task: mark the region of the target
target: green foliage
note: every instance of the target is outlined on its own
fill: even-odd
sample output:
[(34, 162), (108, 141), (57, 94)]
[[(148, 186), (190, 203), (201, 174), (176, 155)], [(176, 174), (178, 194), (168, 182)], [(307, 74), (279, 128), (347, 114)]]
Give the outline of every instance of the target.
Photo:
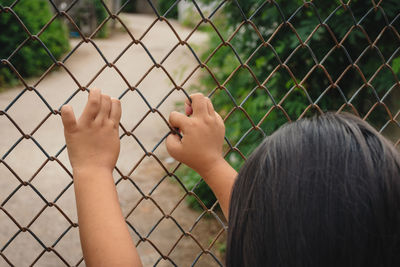
[[(20, 74), (25, 78), (41, 74), (46, 69), (53, 63), (50, 57), (38, 40), (29, 40), (11, 59), (10, 61)], [(21, 0), (13, 9), (18, 16), (23, 22), (31, 34), (37, 34), (51, 18), (53, 16), (49, 4), (47, 0)], [(1, 31), (0, 38), (0, 59), (7, 59), (12, 53), (28, 36), (16, 18), (10, 13), (0, 12), (0, 27)], [(68, 50), (69, 46), (66, 26), (56, 18), (40, 36), (40, 40), (44, 43), (54, 57), (58, 59)], [(17, 76), (5, 64), (0, 67), (0, 88), (9, 85), (14, 85), (17, 81)], [(15, 1), (10, 0), (6, 0), (2, 2), (5, 7)]]
[[(72, 18), (74, 22), (82, 32), (84, 34), (88, 36), (92, 35), (93, 33), (98, 27), (109, 15), (106, 9), (107, 1), (99, 0), (79, 0), (72, 8), (69, 14)], [(111, 24), (113, 23), (112, 20), (108, 20), (107, 22), (103, 24), (101, 28), (97, 31), (94, 37), (99, 38), (105, 38), (109, 36)], [(78, 34), (72, 24), (69, 24), (71, 30), (74, 37)]]
[(164, 16), (167, 11), (169, 10), (169, 11), (166, 15), (167, 18), (171, 18), (176, 19), (178, 18), (178, 9), (176, 4), (170, 11), (169, 8), (178, 0), (159, 0), (158, 3), (158, 8), (160, 15)]
[[(198, 174), (191, 169), (186, 166), (183, 166), (178, 170), (177, 175), (188, 190), (190, 191), (192, 190), (200, 199), (207, 208), (211, 208), (214, 203), (215, 203), (216, 199), (211, 190)], [(196, 198), (192, 196), (187, 197), (187, 201), (190, 207), (194, 209), (202, 210), (202, 207)]]
[(123, 9), (123, 12), (130, 13), (135, 13), (136, 11), (136, 0), (123, 0), (122, 3), (124, 5), (125, 5)]
[[(239, 68), (231, 78), (227, 79), (241, 63), (229, 46), (222, 46), (207, 63), (214, 74), (219, 84), (224, 84), (230, 95), (225, 90), (217, 90), (212, 99), (216, 109), (224, 118), (233, 110), (226, 120), (226, 135), (232, 145), (237, 147), (247, 157), (266, 135), (268, 135), (288, 121), (285, 115), (275, 104), (280, 104), (291, 120), (296, 120), (312, 103), (316, 103), (323, 111), (338, 110), (345, 102), (342, 93), (348, 101), (364, 83), (362, 75), (369, 80), (383, 63), (380, 52), (386, 62), (392, 57), (389, 63), (395, 73), (399, 77), (400, 66), (399, 53), (394, 54), (400, 43), (391, 30), (386, 30), (376, 44), (380, 51), (368, 49), (369, 43), (360, 27), (353, 29), (343, 43), (344, 48), (331, 49), (336, 45), (326, 27), (319, 27), (307, 43), (310, 48), (300, 46), (299, 37), (303, 43), (320, 22), (315, 10), (323, 21), (334, 11), (327, 23), (339, 43), (354, 24), (352, 16), (358, 21), (373, 7), (372, 3), (359, 0), (351, 1), (351, 11), (340, 8), (334, 12), (339, 5), (338, 1), (313, 1), (316, 9), (312, 5), (304, 6), (290, 21), (298, 36), (293, 31), (289, 24), (283, 24), (304, 2), (300, 0), (283, 0), (278, 2), (283, 14), (279, 10), (273, 3), (267, 3), (250, 19), (257, 27), (264, 41), (271, 39), (270, 46), (263, 46), (259, 36), (250, 24), (245, 24), (230, 42), (243, 63), (254, 53), (253, 57), (247, 63), (253, 73), (245, 68)], [(226, 41), (243, 20), (241, 12), (233, 0), (225, 6), (223, 14), (226, 20), (217, 26)], [(373, 42), (385, 26), (385, 21), (381, 8), (370, 12), (360, 24)], [(372, 88), (365, 87), (351, 102), (361, 116), (365, 116), (377, 99)], [(383, 68), (371, 82), (380, 98), (396, 83), (393, 73)], [(383, 1), (381, 5), (390, 23), (400, 11), (400, 7), (397, 0)], [(265, 1), (251, 0), (238, 1), (248, 19), (260, 6)], [(369, 122), (378, 128), (389, 118), (385, 110), (376, 109), (369, 117)], [(311, 68), (316, 65), (316, 61), (322, 64), (332, 80), (337, 83), (338, 88), (332, 88), (323, 96), (319, 98), (330, 85), (329, 79), (322, 68), (318, 68), (299, 86), (295, 86), (302, 81)], [(206, 94), (218, 86), (210, 74), (202, 79), (201, 90)], [(210, 34), (209, 49), (203, 56), (203, 62), (222, 41), (215, 32)], [(231, 152), (226, 159), (238, 170), (244, 161), (238, 152)], [(356, 68), (350, 69), (339, 81), (338, 79), (350, 63), (346, 51), (354, 63), (361, 54), (364, 55), (356, 62), (362, 74)], [(183, 169), (184, 181), (198, 181), (198, 176), (192, 171)], [(255, 125), (259, 124), (260, 130), (254, 130), (247, 116), (239, 109), (234, 109), (237, 104), (244, 108)], [(269, 77), (264, 87), (259, 87), (254, 80), (253, 74), (261, 84)], [(197, 190), (201, 192), (209, 192), (204, 182)], [(305, 116), (313, 115), (317, 110), (310, 108)], [(201, 199), (208, 201), (215, 198), (210, 194)], [(274, 71), (282, 61), (290, 68), (281, 67)], [(280, 24), (280, 30), (274, 35)], [(386, 101), (390, 108), (391, 102)], [(291, 54), (298, 47), (297, 51)]]
[(218, 252), (222, 254), (225, 254), (226, 252), (226, 242), (218, 242), (217, 244)]
[[(97, 25), (101, 24), (108, 16), (108, 14), (106, 10), (103, 5), (101, 0), (94, 0), (94, 2), (93, 4), (95, 8), (95, 14), (97, 22)], [(109, 34), (109, 25), (106, 25), (109, 23), (106, 23), (99, 31), (96, 35), (96, 36), (100, 38), (104, 38), (108, 36)]]

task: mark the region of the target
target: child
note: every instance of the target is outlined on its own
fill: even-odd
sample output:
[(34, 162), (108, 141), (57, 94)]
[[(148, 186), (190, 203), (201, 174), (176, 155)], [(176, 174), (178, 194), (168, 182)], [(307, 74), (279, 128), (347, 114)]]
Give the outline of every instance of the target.
[[(353, 116), (328, 114), (287, 124), (264, 141), (248, 159), (238, 175), (221, 156), (224, 137), (224, 125), (220, 116), (215, 112), (209, 99), (200, 94), (194, 94), (185, 104), (186, 114), (191, 117), (172, 111), (169, 120), (171, 126), (182, 131), (182, 139), (177, 135), (170, 135), (166, 142), (168, 152), (176, 159), (184, 163), (199, 173), (213, 190), (229, 223), (226, 266), (319, 266), (400, 266), (400, 156), (398, 151), (365, 122)], [(121, 114), (120, 102), (101, 94), (99, 90), (91, 90), (86, 108), (77, 122), (70, 106), (64, 106), (61, 111), (69, 157), (73, 170), (80, 234), (86, 266), (142, 266), (131, 239), (120, 208), (112, 176), (112, 171), (119, 153), (118, 125)]]

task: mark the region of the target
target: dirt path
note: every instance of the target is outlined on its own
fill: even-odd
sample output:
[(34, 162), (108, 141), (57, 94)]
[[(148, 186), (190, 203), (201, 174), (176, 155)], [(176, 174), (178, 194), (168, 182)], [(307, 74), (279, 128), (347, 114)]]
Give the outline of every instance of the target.
[[(68, 187), (59, 199), (55, 199), (72, 180), (56, 161), (50, 161), (31, 139), (23, 139), (8, 155), (4, 154), (22, 136), (5, 116), (0, 116), (0, 156), (6, 155), (4, 162), (10, 166), (23, 181), (34, 179), (30, 182), (43, 196), (47, 201), (54, 202), (66, 214), (65, 218), (56, 207), (47, 207), (45, 203), (31, 187), (23, 186), (6, 202), (7, 198), (20, 184), (16, 178), (4, 165), (0, 163), (0, 202), (4, 209), (23, 227), (29, 227), (30, 231), (42, 241), (45, 247), (51, 247), (61, 235), (65, 236), (53, 247), (65, 260), (70, 265), (76, 265), (82, 257), (79, 240), (78, 229), (70, 226), (69, 218), (73, 223), (77, 223), (73, 186)], [(62, 266), (66, 265), (52, 252), (45, 252), (42, 247), (29, 232), (19, 232), (17, 226), (5, 213), (0, 211), (0, 250), (15, 266), (28, 266), (42, 253), (35, 266)], [(66, 64), (80, 84), (101, 88), (105, 93), (118, 98), (128, 87), (115, 69), (107, 68), (92, 82), (89, 82), (105, 63), (94, 47), (89, 43), (79, 47)], [(122, 180), (117, 186), (124, 215), (129, 215), (128, 220), (142, 236), (146, 236), (159, 219), (163, 215), (149, 199), (138, 202), (142, 196), (129, 180)], [(6, 113), (27, 133), (31, 133), (49, 112), (46, 106), (34, 92), (26, 92)], [(65, 70), (61, 69), (47, 76), (36, 88), (53, 109), (57, 109), (78, 87)], [(133, 86), (153, 64), (144, 49), (138, 45), (132, 45), (115, 65)], [(158, 63), (178, 41), (166, 23), (158, 22), (142, 41)], [(64, 143), (61, 120), (59, 116), (52, 116), (32, 135), (50, 156), (55, 156)], [(156, 106), (173, 86), (164, 72), (160, 68), (156, 68), (138, 85), (139, 89), (152, 107)], [(153, 157), (146, 157), (129, 178), (147, 195), (166, 173)], [(146, 150), (151, 151), (154, 146), (168, 130), (158, 113), (150, 113), (142, 123), (135, 129), (134, 134), (139, 138)], [(196, 66), (196, 61), (186, 46), (179, 46), (163, 65), (179, 85)], [(122, 123), (126, 129), (132, 129), (149, 109), (137, 92), (129, 92), (121, 99), (123, 110)], [(162, 254), (167, 254), (182, 233), (172, 219), (163, 219), (149, 238), (159, 249)], [(126, 137), (121, 140), (121, 152), (117, 167), (124, 175), (128, 175), (132, 169), (145, 153), (132, 137)], [(165, 179), (157, 188), (152, 195), (166, 214), (169, 214), (183, 193), (178, 184)], [(184, 237), (170, 255), (173, 261), (179, 266), (189, 266), (201, 251), (198, 244), (188, 237)], [(110, 63), (128, 45), (131, 39), (126, 33), (118, 32), (106, 40), (96, 40), (96, 44)], [(193, 229), (193, 236), (199, 239), (201, 245), (205, 248), (222, 227), (214, 220), (203, 220)], [(172, 214), (184, 231), (188, 231), (200, 214), (190, 210), (183, 201)], [(152, 16), (130, 15), (123, 18), (133, 34), (137, 39), (154, 20)], [(147, 242), (142, 242), (138, 248), (145, 266), (153, 266), (161, 255)], [(174, 108), (175, 103), (184, 99), (183, 92), (175, 92), (158, 108), (166, 117)], [(4, 110), (23, 88), (17, 87), (0, 94), (0, 110)], [(86, 92), (79, 92), (71, 101), (77, 116), (81, 113), (87, 96)], [(154, 153), (171, 169), (177, 163), (170, 163), (163, 144)], [(210, 255), (201, 256), (197, 266), (218, 266)], [(206, 38), (205, 34), (197, 33), (190, 37), (190, 44), (201, 45)], [(66, 150), (57, 157), (70, 171)], [(173, 24), (182, 39), (186, 37), (189, 30)], [(166, 261), (161, 261), (157, 266), (173, 266)], [(9, 265), (0, 256), (0, 267)], [(16, 238), (6, 247), (7, 241), (17, 233)], [(72, 48), (79, 42), (73, 39)], [(120, 176), (115, 172), (114, 178), (119, 180)], [(137, 241), (137, 235), (132, 232), (133, 238)], [(33, 84), (37, 81), (33, 79), (29, 84)], [(34, 219), (39, 212), (39, 217)]]

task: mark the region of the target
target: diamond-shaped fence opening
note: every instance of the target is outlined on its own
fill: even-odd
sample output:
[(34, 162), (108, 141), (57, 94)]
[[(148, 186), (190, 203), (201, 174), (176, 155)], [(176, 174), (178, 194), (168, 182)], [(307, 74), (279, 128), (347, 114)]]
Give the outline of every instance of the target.
[[(121, 100), (123, 115), (120, 126), (121, 154), (113, 173), (124, 215), (145, 266), (220, 266), (224, 264), (224, 246), (227, 224), (215, 201), (205, 189), (205, 183), (184, 166), (168, 157), (163, 143), (170, 130), (167, 120), (169, 112), (176, 108), (195, 90), (201, 90), (210, 97), (226, 124), (225, 158), (237, 169), (261, 140), (284, 123), (329, 110), (354, 113), (373, 125), (399, 148), (400, 141), (400, 6), (395, 0), (379, 1), (324, 1), (226, 0), (218, 1), (196, 0), (187, 1), (147, 0), (43, 0), (33, 16), (41, 17), (35, 25), (28, 24), (34, 0), (0, 0), (0, 60), (0, 87), (9, 84), (0, 97), (0, 256), (0, 265), (51, 265), (84, 266), (79, 240), (71, 171), (62, 134), (59, 112), (62, 105), (68, 103), (74, 106), (77, 115), (81, 114), (89, 87), (100, 87), (106, 93)], [(61, 31), (68, 27), (71, 37), (68, 45), (62, 44), (65, 37)], [(134, 8), (147, 14), (128, 14), (123, 11)], [(35, 15), (45, 9), (51, 10), (50, 15)], [(12, 29), (15, 34), (14, 42), (8, 41)], [(28, 53), (35, 61), (24, 60)], [(188, 209), (188, 201), (198, 209)]]

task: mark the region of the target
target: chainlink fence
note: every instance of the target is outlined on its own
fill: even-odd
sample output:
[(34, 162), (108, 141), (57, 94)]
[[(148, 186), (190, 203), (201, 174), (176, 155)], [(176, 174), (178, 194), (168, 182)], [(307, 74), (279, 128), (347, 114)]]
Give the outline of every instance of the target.
[[(250, 151), (243, 152), (241, 147), (248, 139), (256, 144), (283, 123), (316, 113), (332, 110), (352, 112), (373, 124), (398, 147), (400, 142), (400, 4), (390, 6), (388, 1), (364, 1), (362, 10), (357, 5), (360, 1), (335, 1), (335, 9), (326, 10), (322, 1), (170, 1), (170, 7), (163, 15), (159, 10), (159, 1), (142, 1), (152, 12), (143, 32), (138, 31), (139, 24), (129, 25), (122, 12), (131, 1), (121, 1), (119, 8), (112, 7), (111, 1), (97, 1), (107, 16), (91, 34), (85, 34), (75, 22), (71, 14), (81, 0), (67, 1), (61, 6), (58, 1), (48, 0), (54, 11), (53, 16), (38, 32), (31, 32), (14, 8), (27, 2), (17, 0), (9, 5), (0, 4), (0, 16), (11, 15), (27, 38), (15, 47), (14, 51), (1, 60), (1, 69), (8, 68), (19, 81), (19, 89), (8, 89), (0, 95), (1, 148), (0, 176), (0, 266), (63, 266), (84, 266), (77, 230), (78, 226), (73, 200), (73, 182), (61, 128), (59, 112), (62, 105), (83, 98), (99, 78), (106, 84), (109, 77), (117, 77), (123, 89), (117, 92), (123, 106), (135, 105), (140, 102), (145, 112), (125, 115), (120, 125), (122, 152), (113, 174), (119, 194), (132, 196), (120, 199), (128, 226), (141, 254), (145, 266), (220, 266), (224, 265), (223, 252), (227, 225), (216, 203), (206, 206), (195, 190), (204, 183), (201, 179), (189, 186), (179, 176), (180, 164), (172, 161), (165, 153), (163, 143), (170, 132), (167, 118), (172, 108), (163, 108), (171, 97), (175, 103), (189, 97), (194, 84), (212, 99), (227, 125), (225, 157), (234, 162), (233, 154), (244, 160)], [(39, 78), (27, 79), (13, 64), (13, 59), (28, 42), (38, 42), (53, 62)], [(55, 20), (66, 22), (77, 35), (69, 52), (58, 61), (40, 37)], [(117, 54), (105, 52), (107, 40), (95, 39), (96, 34), (110, 22), (120, 25), (119, 33), (124, 35), (124, 42)], [(149, 46), (156, 41), (149, 37), (160, 25), (174, 41), (161, 55)], [(63, 72), (73, 84), (73, 89), (63, 93), (63, 81), (50, 93), (40, 89), (41, 84), (59, 72)], [(166, 18), (182, 2), (192, 13), (189, 24), (184, 32), (177, 22)], [(84, 79), (85, 66), (93, 63), (73, 57), (85, 46), (97, 55), (96, 71)], [(131, 57), (125, 65), (132, 66), (131, 71), (122, 70), (119, 64), (135, 48), (140, 49), (149, 64), (134, 67), (136, 59)], [(198, 213), (190, 210), (179, 211), (189, 196), (195, 198), (202, 210)], [(194, 42), (197, 34), (213, 36), (215, 47), (209, 46), (210, 41)], [(366, 26), (371, 17), (380, 22), (373, 31)], [(164, 90), (158, 89), (166, 78), (170, 87)], [(230, 64), (212, 63), (216, 57), (219, 61), (231, 59)], [(277, 16), (276, 23), (262, 24), (273, 16)], [(81, 72), (68, 62), (77, 59)], [(171, 58), (177, 62), (174, 68), (166, 67)], [(191, 245), (192, 254), (183, 250), (188, 241)], [(136, 154), (122, 153), (124, 149), (137, 150)], [(40, 120), (29, 119), (38, 110)], [(254, 132), (262, 133), (260, 138), (250, 139)], [(147, 92), (146, 81), (154, 91), (151, 95)], [(27, 150), (35, 150), (35, 156), (26, 156)], [(164, 80), (150, 76), (157, 71)], [(186, 50), (185, 54), (173, 55), (180, 49)], [(277, 121), (281, 122), (274, 127), (264, 126)], [(143, 141), (151, 131), (152, 141)], [(140, 70), (134, 81), (130, 76)], [(150, 216), (150, 210), (156, 210), (158, 214)], [(184, 63), (191, 60), (190, 70)], [(158, 242), (164, 234), (166, 241)], [(184, 220), (189, 215), (196, 219)], [(171, 228), (162, 228), (166, 222)], [(238, 123), (247, 127), (234, 127)], [(25, 99), (27, 95), (37, 100)], [(155, 124), (162, 125), (155, 131)], [(101, 78), (106, 71), (108, 76)]]

